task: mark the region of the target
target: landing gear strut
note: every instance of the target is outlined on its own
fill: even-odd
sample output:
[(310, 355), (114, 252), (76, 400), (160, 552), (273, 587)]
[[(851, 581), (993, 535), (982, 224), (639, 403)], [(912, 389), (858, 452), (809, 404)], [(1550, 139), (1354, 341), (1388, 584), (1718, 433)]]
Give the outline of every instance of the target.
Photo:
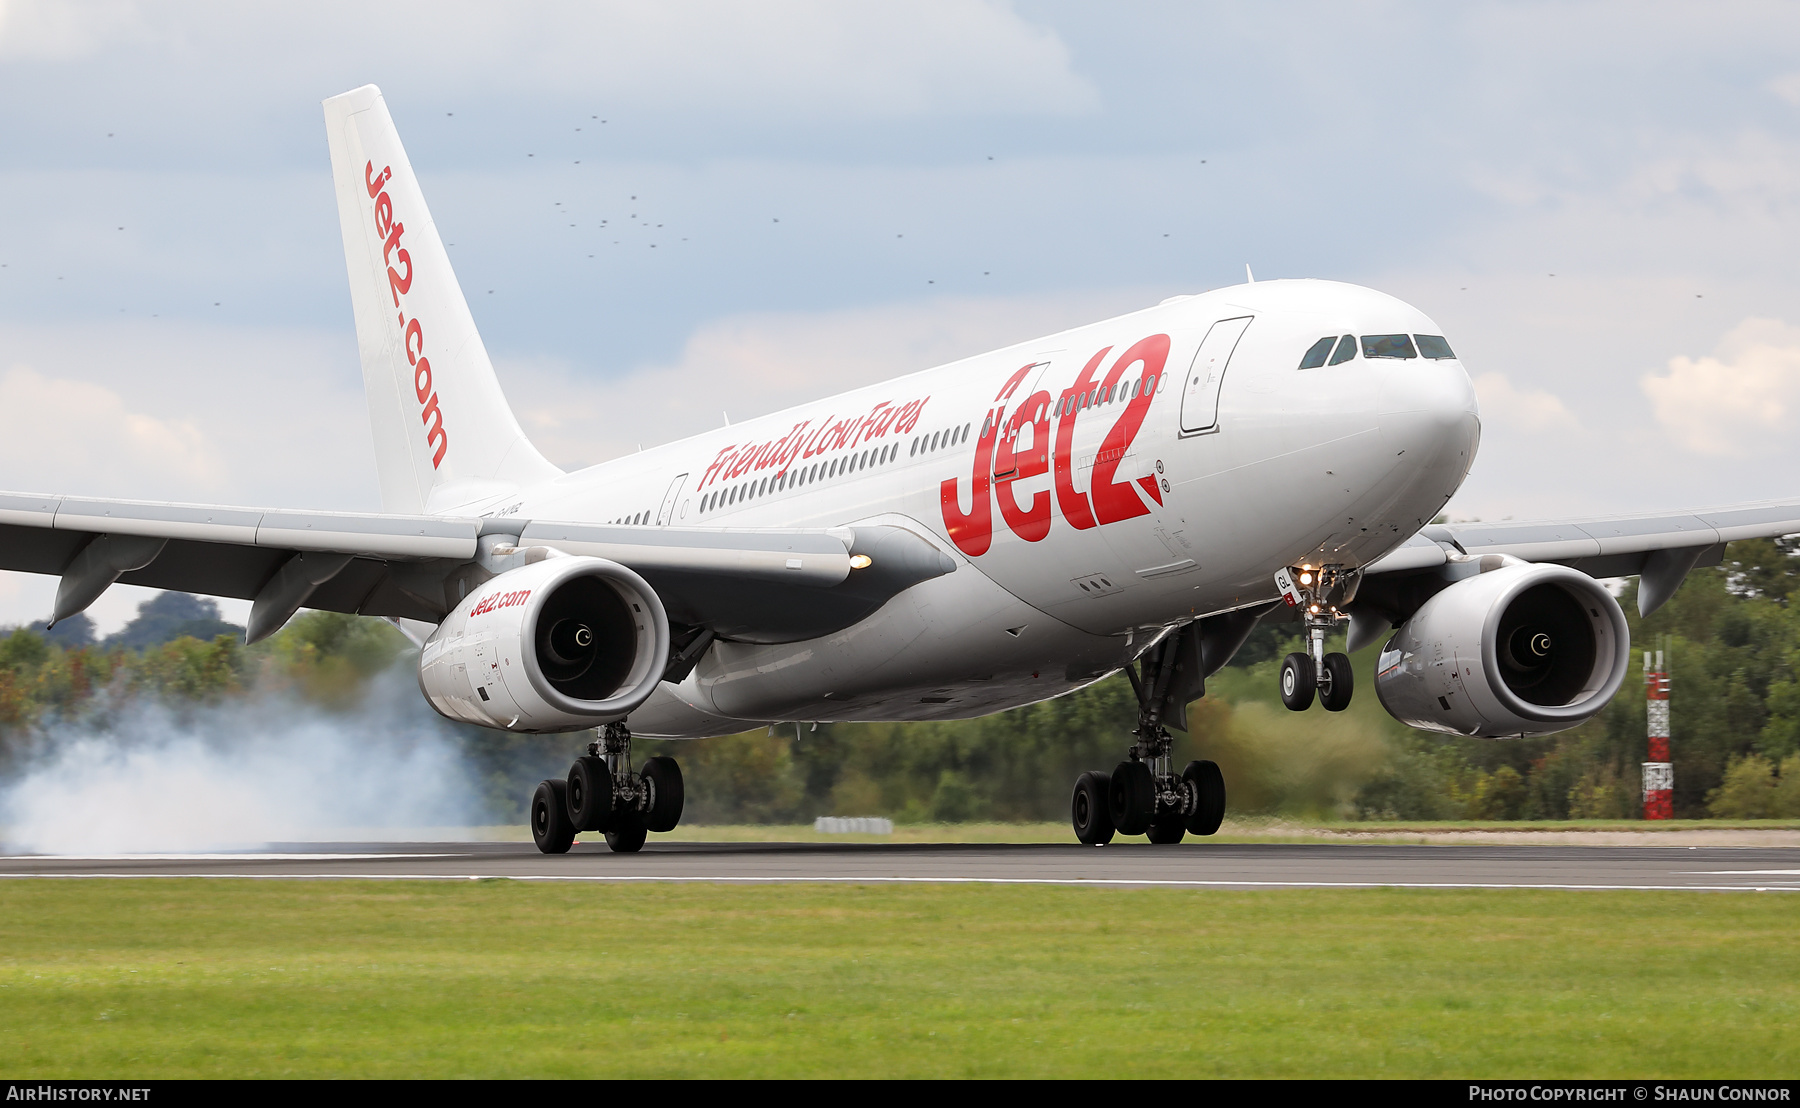
[(1109, 774), (1092, 770), (1078, 778), (1071, 802), (1071, 820), (1079, 841), (1089, 845), (1106, 845), (1117, 834), (1147, 834), (1153, 844), (1176, 844), (1187, 834), (1212, 835), (1221, 824), (1226, 800), (1224, 780), (1216, 763), (1204, 760), (1191, 761), (1177, 777), (1172, 763), (1172, 738), (1162, 722), (1165, 711), (1184, 711), (1188, 702), (1203, 691), (1202, 654), (1199, 627), (1189, 624), (1147, 651), (1138, 666), (1125, 668), (1138, 700), (1138, 723), (1128, 757)]
[(1287, 654), (1281, 667), (1280, 691), (1283, 704), (1292, 711), (1303, 711), (1311, 707), (1316, 694), (1323, 707), (1336, 713), (1350, 706), (1355, 683), (1348, 655), (1324, 650), (1326, 636), (1350, 617), (1338, 607), (1354, 597), (1361, 573), (1335, 564), (1318, 567), (1307, 565), (1286, 568), (1276, 574), (1275, 581), (1289, 605), (1300, 607), (1309, 650)]
[(566, 781), (548, 780), (537, 786), (530, 813), (534, 840), (540, 851), (549, 854), (567, 853), (577, 832), (602, 831), (611, 850), (618, 852), (640, 851), (649, 831), (666, 832), (678, 825), (684, 804), (684, 788), (680, 768), (674, 759), (660, 756), (647, 759), (642, 772), (633, 772), (630, 754), (630, 731), (620, 722), (602, 727), (600, 740), (589, 744), (588, 753), (573, 763)]

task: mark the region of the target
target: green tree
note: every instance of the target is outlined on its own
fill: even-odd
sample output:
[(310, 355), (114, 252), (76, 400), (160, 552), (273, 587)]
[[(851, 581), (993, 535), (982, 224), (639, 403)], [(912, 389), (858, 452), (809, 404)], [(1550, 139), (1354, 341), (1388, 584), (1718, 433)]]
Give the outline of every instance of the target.
[(1777, 765), (1761, 754), (1749, 753), (1732, 759), (1721, 784), (1709, 792), (1707, 799), (1710, 814), (1717, 818), (1742, 819), (1800, 818), (1800, 757), (1790, 757)]

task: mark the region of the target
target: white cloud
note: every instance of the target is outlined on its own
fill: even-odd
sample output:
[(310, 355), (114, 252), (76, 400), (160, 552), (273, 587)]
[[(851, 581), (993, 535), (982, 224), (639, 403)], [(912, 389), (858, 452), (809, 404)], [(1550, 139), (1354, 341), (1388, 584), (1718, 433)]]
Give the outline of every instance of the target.
[(1800, 329), (1772, 319), (1750, 318), (1725, 335), (1714, 355), (1697, 358), (1679, 356), (1669, 360), (1667, 375), (1646, 375), (1641, 383), (1663, 428), (1685, 449), (1708, 456), (1753, 457), (1790, 449), (1797, 426), (1795, 415), (1800, 409)]
[[(89, 382), (48, 377), (29, 366), (17, 365), (0, 375), (0, 412), (11, 413), (4, 436), (0, 436), (0, 469), (10, 475), (33, 473), (51, 476), (42, 463), (53, 460), (56, 475), (67, 481), (71, 476), (125, 469), (195, 490), (219, 486), (226, 469), (214, 446), (191, 420), (170, 420), (130, 409), (117, 391)], [(53, 483), (42, 491), (57, 491)]]
[(1155, 303), (1160, 294), (1130, 289), (1036, 297), (944, 299), (822, 312), (758, 313), (724, 317), (697, 328), (673, 364), (641, 366), (619, 379), (599, 381), (576, 377), (565, 364), (546, 360), (505, 362), (499, 370), (520, 423), (545, 455), (569, 469), (719, 427), (725, 412), (738, 421)]
[(0, 58), (25, 58), (58, 61), (78, 59), (95, 53), (110, 39), (127, 39), (141, 36), (144, 29), (138, 17), (138, 6), (128, 0), (97, 0), (76, 4), (44, 0), (0, 0)]
[(376, 507), (372, 452), (354, 347), (349, 336), (277, 328), (142, 323), (0, 324), (0, 458), (0, 488), (93, 496), (363, 510)]
[(1800, 70), (1779, 76), (1770, 80), (1764, 87), (1769, 91), (1792, 106), (1800, 107)]
[(1577, 430), (1579, 424), (1560, 397), (1547, 391), (1516, 387), (1503, 373), (1490, 372), (1474, 377), (1473, 382), (1477, 391), (1485, 427), (1532, 434)]
[(1643, 161), (1629, 174), (1622, 196), (1643, 205), (1694, 199), (1744, 210), (1748, 214), (1792, 206), (1796, 190), (1800, 188), (1800, 144), (1759, 131), (1749, 130), (1725, 136), (1660, 137), (1659, 147), (1675, 146), (1669, 153)]
[(367, 4), (361, 0), (290, 7), (185, 3), (80, 5), (30, 0), (0, 0), (0, 56), (72, 60), (110, 50), (123, 56), (150, 48), (204, 62), (195, 78), (234, 88), (239, 97), (269, 91), (271, 74), (303, 82), (313, 96), (342, 90), (314, 86), (373, 79), (429, 96), (538, 92), (731, 114), (772, 111), (822, 118), (1091, 112), (1099, 101), (1094, 85), (1072, 71), (1070, 51), (1053, 30), (1027, 20), (998, 0), (916, 0), (904, 5), (848, 4), (825, 0), (766, 0), (750, 5), (719, 0), (509, 4), (453, 2)]
[[(1092, 110), (1098, 98), (1089, 83), (1071, 72), (1069, 50), (1053, 31), (1028, 23), (1004, 4), (976, 0), (917, 0), (902, 6), (846, 4), (825, 0), (780, 0), (749, 5), (715, 2), (577, 6), (496, 27), (504, 48), (535, 56), (538, 79), (560, 91), (591, 91), (658, 102), (741, 110), (744, 100), (822, 115), (904, 116), (1015, 111), (1060, 113)], [(461, 42), (474, 66), (496, 43), (492, 36), (469, 33)]]

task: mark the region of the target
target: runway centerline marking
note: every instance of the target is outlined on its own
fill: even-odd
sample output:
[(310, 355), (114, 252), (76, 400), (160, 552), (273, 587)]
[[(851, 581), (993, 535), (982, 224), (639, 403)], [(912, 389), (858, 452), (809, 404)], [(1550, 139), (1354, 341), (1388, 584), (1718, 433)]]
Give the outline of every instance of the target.
[(1676, 871), (1683, 873), (1698, 875), (1765, 876), (1800, 876), (1800, 869), (1770, 869), (1768, 870), (1732, 870), (1710, 871)]
[(838, 884), (949, 884), (1044, 885), (1115, 887), (1419, 889), (1503, 889), (1567, 891), (1709, 891), (1800, 892), (1800, 885), (1645, 885), (1615, 884), (1379, 881), (1356, 882), (1098, 878), (1005, 878), (934, 876), (814, 876), (804, 877), (758, 876), (590, 875), (405, 874), (78, 873), (13, 873), (0, 873), (0, 879), (210, 879), (273, 880), (470, 881), (493, 880), (536, 882), (775, 884), (819, 883)]

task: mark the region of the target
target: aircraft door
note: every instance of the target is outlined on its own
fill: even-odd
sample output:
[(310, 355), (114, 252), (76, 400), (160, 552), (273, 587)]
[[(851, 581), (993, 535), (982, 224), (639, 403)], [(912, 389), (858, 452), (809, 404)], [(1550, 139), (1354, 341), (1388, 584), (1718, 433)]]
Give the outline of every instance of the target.
[(1219, 321), (1212, 325), (1195, 356), (1184, 386), (1181, 408), (1181, 426), (1183, 434), (1193, 434), (1216, 430), (1220, 389), (1233, 352), (1253, 317), (1246, 316)]
[[(1001, 408), (1000, 419), (1004, 430), (1000, 433), (1009, 439), (1009, 446), (1016, 449), (1022, 428), (1017, 425), (1008, 426), (1009, 417), (1014, 416), (1018, 408), (1035, 394), (1039, 382), (1053, 363), (1061, 360), (1066, 350), (1039, 351), (1033, 355), (1033, 362), (1018, 383), (1007, 389), (998, 400)], [(1003, 452), (996, 449), (995, 456), (996, 467), (994, 475), (997, 480), (1007, 480), (1016, 470), (1016, 458), (1013, 448)], [(1003, 458), (1013, 462), (1002, 470)], [(1026, 429), (1026, 438), (1031, 438), (1036, 432)], [(1032, 427), (1028, 422), (1024, 428)]]
[(683, 473), (678, 475), (671, 481), (657, 514), (656, 526), (664, 526), (679, 523), (685, 514), (685, 505), (681, 501), (689, 474)]

